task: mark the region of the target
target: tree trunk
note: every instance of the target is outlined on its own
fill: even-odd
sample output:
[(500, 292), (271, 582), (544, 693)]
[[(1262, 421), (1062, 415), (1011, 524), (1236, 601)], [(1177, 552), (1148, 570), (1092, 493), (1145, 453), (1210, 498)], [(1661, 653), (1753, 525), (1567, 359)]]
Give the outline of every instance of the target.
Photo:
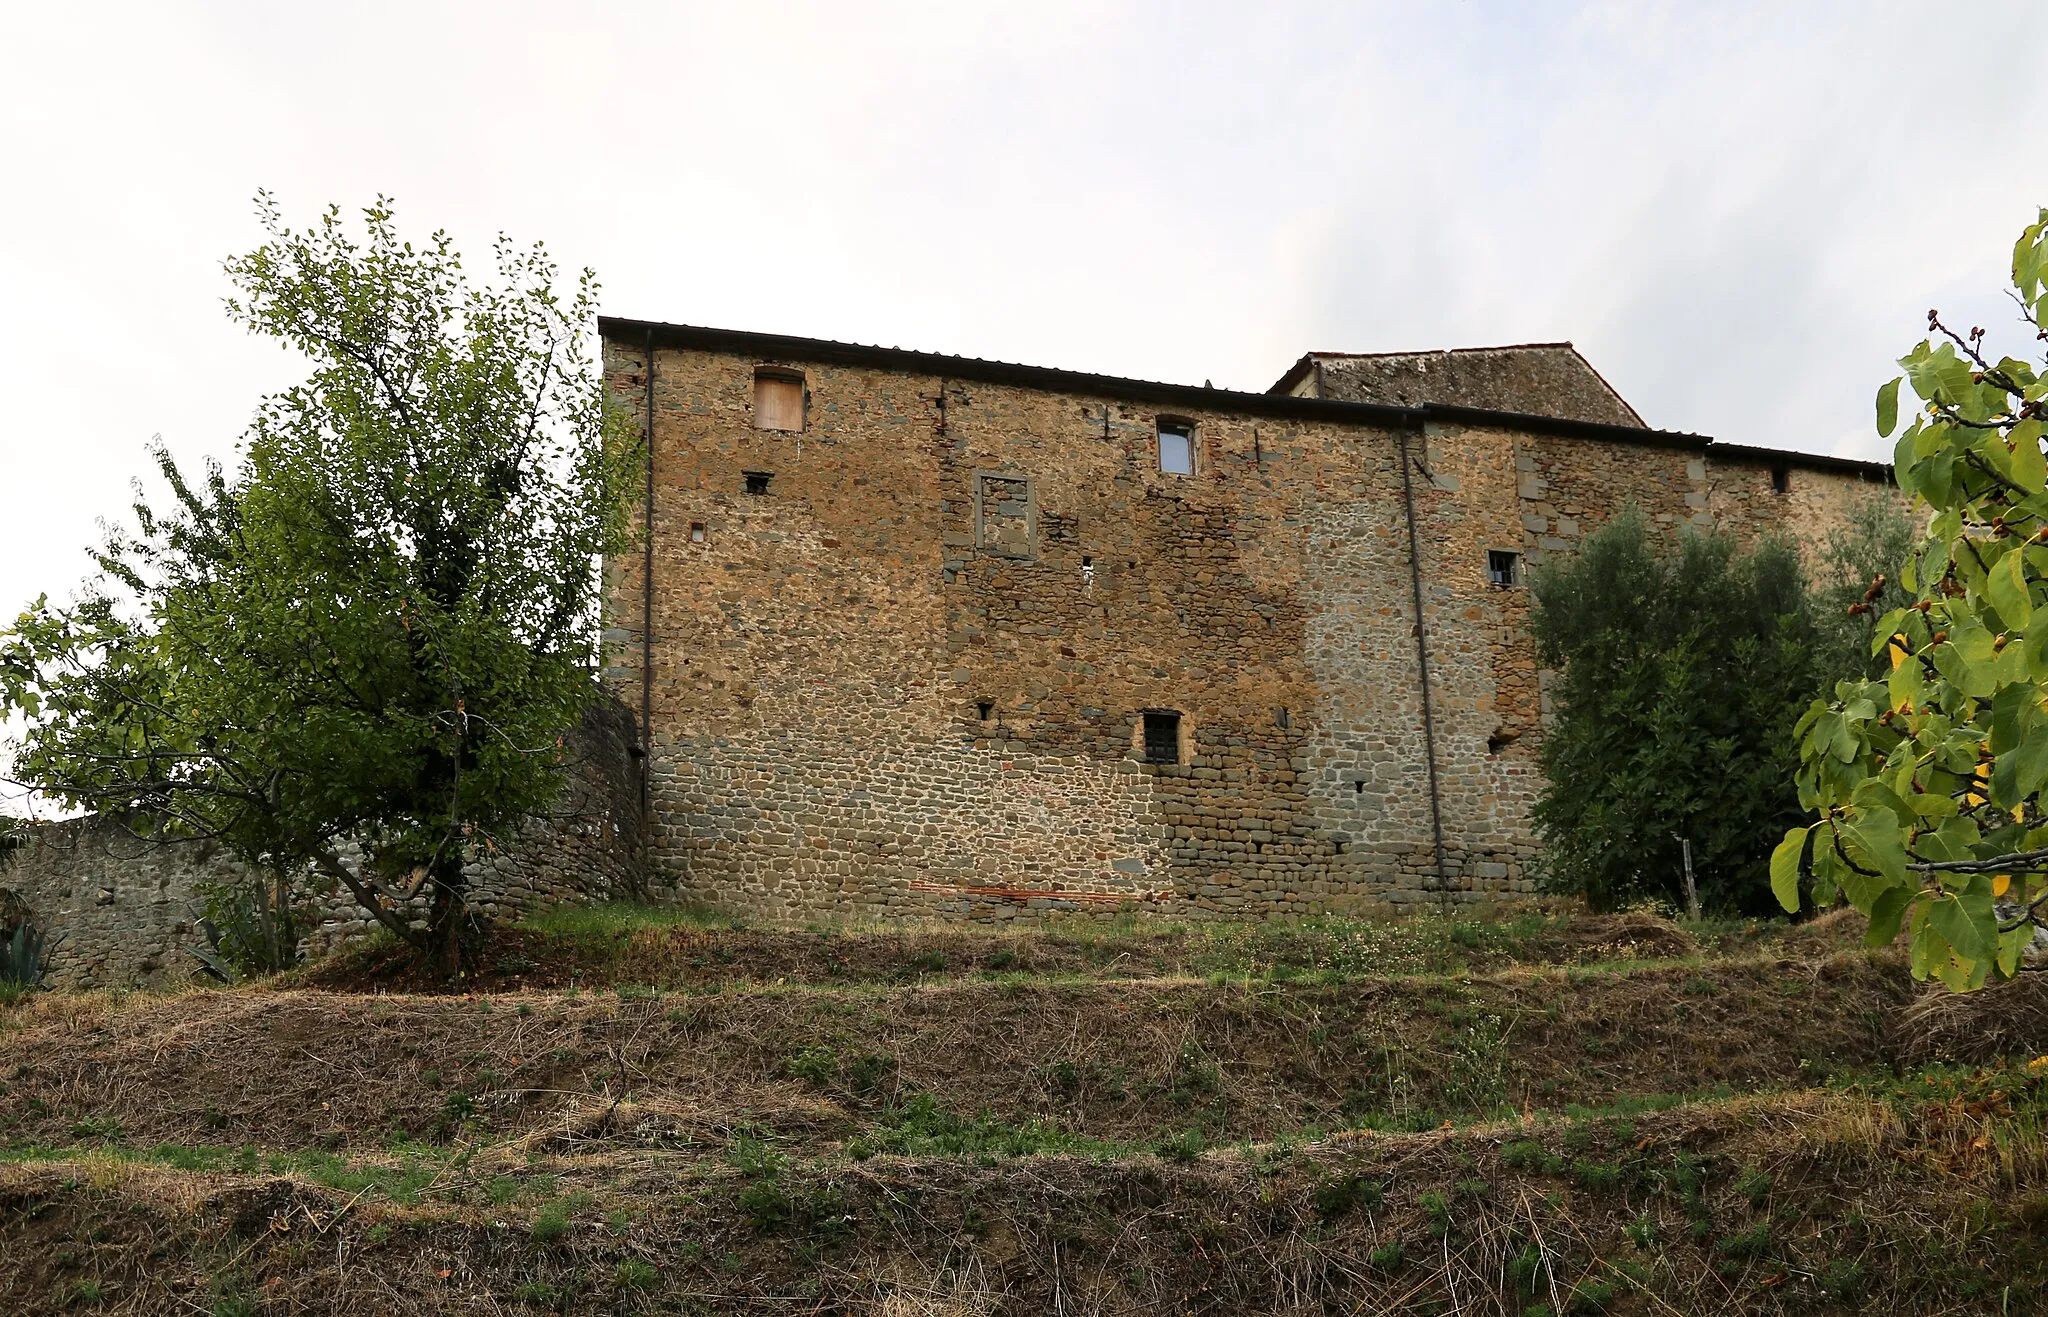
[(291, 880), (287, 869), (280, 865), (274, 872), (274, 892), (272, 922), (274, 933), (273, 952), (274, 968), (281, 971), (292, 968), (296, 962), (296, 949), (298, 938), (298, 929), (291, 902)]
[(437, 861), (431, 875), (433, 893), (429, 909), (427, 934), (431, 956), (436, 970), (450, 978), (458, 976), (463, 970), (463, 941), (468, 921), (465, 896), (466, 882), (463, 859), (459, 847), (450, 847), (449, 852)]
[(274, 972), (281, 968), (277, 955), (277, 934), (271, 885), (259, 879), (254, 885), (254, 905), (261, 945), (258, 961), (263, 970)]

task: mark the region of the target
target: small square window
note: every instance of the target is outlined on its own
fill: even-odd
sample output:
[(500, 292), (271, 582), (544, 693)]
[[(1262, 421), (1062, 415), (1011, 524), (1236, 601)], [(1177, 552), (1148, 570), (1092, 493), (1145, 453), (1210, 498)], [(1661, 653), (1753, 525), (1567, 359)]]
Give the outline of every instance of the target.
[(801, 373), (773, 368), (761, 368), (756, 371), (754, 385), (754, 427), (761, 430), (788, 432), (800, 432), (804, 429), (805, 409), (805, 383)]
[(1191, 426), (1186, 423), (1160, 421), (1157, 430), (1158, 468), (1163, 473), (1188, 476), (1194, 475), (1194, 449)]
[(772, 473), (751, 471), (743, 473), (745, 491), (748, 495), (763, 496), (768, 494)]
[(1773, 467), (1771, 474), (1771, 484), (1773, 492), (1779, 494), (1787, 494), (1790, 488), (1789, 469), (1783, 466)]
[(1502, 588), (1514, 587), (1519, 582), (1519, 555), (1507, 551), (1493, 550), (1488, 552), (1488, 575), (1491, 585)]
[(699, 522), (691, 522), (689, 526), (689, 539), (692, 544), (703, 545), (708, 542), (708, 532), (705, 523)]
[(1146, 762), (1158, 764), (1174, 764), (1180, 761), (1180, 730), (1181, 716), (1174, 712), (1148, 712), (1143, 713), (1144, 755)]

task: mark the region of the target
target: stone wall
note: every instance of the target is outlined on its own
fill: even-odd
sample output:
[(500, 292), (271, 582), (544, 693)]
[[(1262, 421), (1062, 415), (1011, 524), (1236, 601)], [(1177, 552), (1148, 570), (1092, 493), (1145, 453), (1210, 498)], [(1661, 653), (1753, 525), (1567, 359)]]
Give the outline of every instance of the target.
[[(1506, 417), (1423, 424), (1386, 409), (1191, 390), (1150, 402), (1136, 382), (1010, 383), (994, 363), (898, 367), (882, 353), (780, 339), (772, 356), (690, 344), (658, 348), (654, 365), (653, 875), (696, 901), (788, 917), (1101, 912), (1123, 903), (1190, 916), (1368, 909), (1525, 893), (1543, 711), (1523, 588), (1490, 581), (1488, 551), (1518, 554), (1521, 569), (1574, 546), (1627, 501), (1667, 529), (1718, 524), (1745, 535), (1783, 526), (1810, 542), (1845, 505), (1826, 477), (1798, 469), (1789, 494), (1755, 494), (1753, 461), (1717, 468), (1706, 440), (1614, 426), (1546, 425)], [(610, 680), (625, 699), (641, 697), (643, 563), (637, 552), (610, 564)], [(1413, 502), (1448, 884), (1438, 884), (1408, 536), (1408, 496)], [(752, 392), (758, 367), (803, 374), (807, 406), (801, 432), (755, 429)], [(607, 371), (623, 405), (646, 406), (647, 353), (637, 327), (607, 333)], [(1162, 474), (1153, 444), (1161, 420), (1192, 425), (1194, 475)], [(1180, 714), (1178, 762), (1144, 762), (1140, 729), (1147, 710)], [(1404, 497), (1400, 455), (1416, 460)]]
[[(114, 819), (98, 817), (27, 825), (25, 845), (0, 874), (0, 886), (18, 893), (51, 939), (46, 955), (47, 983), (66, 988), (161, 985), (190, 979), (200, 963), (186, 948), (206, 944), (196, 923), (203, 907), (202, 886), (241, 878), (239, 866), (208, 842), (146, 842)], [(628, 710), (608, 699), (592, 705), (581, 724), (568, 738), (563, 792), (547, 817), (527, 821), (504, 850), (481, 849), (470, 858), (471, 906), (490, 917), (511, 918), (529, 910), (640, 893), (641, 854), (635, 724)], [(320, 921), (302, 944), (309, 951), (330, 949), (375, 927), (372, 917), (342, 891), (315, 902)]]

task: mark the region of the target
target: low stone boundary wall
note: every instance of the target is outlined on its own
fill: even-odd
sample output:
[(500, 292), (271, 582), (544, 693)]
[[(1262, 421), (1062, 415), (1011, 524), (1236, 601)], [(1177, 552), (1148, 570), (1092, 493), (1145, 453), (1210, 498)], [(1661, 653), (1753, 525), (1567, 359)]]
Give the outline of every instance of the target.
[[(240, 866), (211, 843), (143, 841), (115, 818), (90, 817), (27, 825), (20, 850), (0, 876), (0, 887), (15, 891), (47, 934), (44, 982), (54, 987), (159, 986), (187, 981), (201, 964), (186, 948), (204, 946), (201, 887), (241, 876)], [(643, 893), (634, 718), (615, 700), (594, 703), (567, 739), (564, 789), (548, 817), (530, 820), (502, 853), (471, 858), (469, 904), (486, 915), (503, 919), (551, 906), (592, 902)], [(325, 951), (374, 929), (375, 920), (343, 891), (318, 903), (320, 920), (302, 944), (310, 951)]]

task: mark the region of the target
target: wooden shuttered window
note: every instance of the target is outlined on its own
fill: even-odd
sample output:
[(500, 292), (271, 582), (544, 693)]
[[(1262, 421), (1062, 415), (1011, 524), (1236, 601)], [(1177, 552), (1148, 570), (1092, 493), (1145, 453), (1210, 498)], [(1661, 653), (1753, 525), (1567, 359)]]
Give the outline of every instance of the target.
[(773, 431), (800, 432), (804, 429), (804, 382), (801, 375), (785, 371), (761, 370), (755, 374), (754, 423), (756, 429)]

